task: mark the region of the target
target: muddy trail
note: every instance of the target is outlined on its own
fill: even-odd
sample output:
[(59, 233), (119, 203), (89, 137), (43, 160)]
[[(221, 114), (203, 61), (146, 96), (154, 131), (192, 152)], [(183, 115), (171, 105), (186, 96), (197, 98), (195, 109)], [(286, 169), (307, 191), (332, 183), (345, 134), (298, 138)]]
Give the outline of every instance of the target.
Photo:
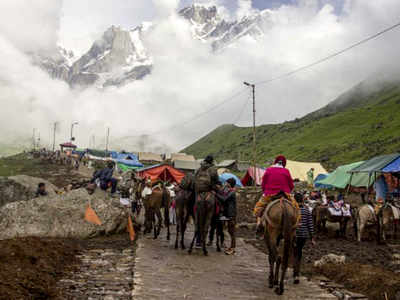
[(121, 299), (132, 299), (133, 282), (135, 255), (135, 245), (129, 240), (128, 235), (122, 235), (118, 235), (78, 241), (80, 248), (77, 254), (77, 258), (76, 262), (72, 267), (73, 272), (66, 272), (57, 284), (59, 292), (57, 299)]
[[(84, 240), (47, 238), (21, 238), (0, 241), (0, 300), (21, 299), (130, 299), (133, 287), (133, 269), (135, 248), (126, 234)], [(105, 298), (110, 295), (117, 298)]]
[[(379, 245), (374, 241), (364, 241), (360, 244), (356, 242), (354, 236), (350, 233), (347, 239), (337, 238), (329, 234), (319, 234), (317, 237), (317, 245), (313, 248), (311, 243), (307, 243), (303, 251), (303, 256), (302, 275), (311, 278), (319, 278), (323, 276), (343, 286), (349, 290), (366, 295), (370, 299), (376, 300), (385, 299), (385, 293), (389, 300), (395, 300), (400, 299), (400, 240), (389, 240), (386, 245)], [(313, 263), (321, 257), (330, 253), (346, 256), (346, 265), (327, 265), (322, 268), (314, 268)], [(266, 247), (263, 241), (256, 240), (254, 231), (244, 228), (240, 228), (238, 235), (263, 252), (267, 253)]]

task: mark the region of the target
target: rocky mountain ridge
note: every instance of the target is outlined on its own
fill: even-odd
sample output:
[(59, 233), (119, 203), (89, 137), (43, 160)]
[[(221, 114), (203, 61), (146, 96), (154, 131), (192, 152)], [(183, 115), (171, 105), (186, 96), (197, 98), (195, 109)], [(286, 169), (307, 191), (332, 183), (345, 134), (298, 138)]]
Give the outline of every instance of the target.
[[(147, 35), (155, 25), (146, 21), (132, 30), (125, 30), (119, 27), (113, 26), (106, 30), (102, 36), (94, 42), (91, 48), (82, 57), (75, 57), (73, 53), (61, 47), (57, 47), (57, 52), (50, 55), (46, 54), (31, 54), (33, 62), (48, 72), (52, 78), (65, 81), (72, 87), (83, 87), (94, 86), (101, 88), (113, 86), (117, 87), (133, 81), (142, 79), (151, 73), (153, 65), (152, 55), (147, 48), (145, 41)], [(219, 14), (220, 7), (194, 4), (179, 11), (178, 15), (188, 21), (194, 38), (210, 44), (210, 50), (214, 52), (223, 51), (223, 49), (230, 46), (243, 37), (249, 37), (256, 40), (262, 36), (269, 24), (270, 16), (270, 11), (266, 10), (248, 15), (236, 20), (227, 20)]]

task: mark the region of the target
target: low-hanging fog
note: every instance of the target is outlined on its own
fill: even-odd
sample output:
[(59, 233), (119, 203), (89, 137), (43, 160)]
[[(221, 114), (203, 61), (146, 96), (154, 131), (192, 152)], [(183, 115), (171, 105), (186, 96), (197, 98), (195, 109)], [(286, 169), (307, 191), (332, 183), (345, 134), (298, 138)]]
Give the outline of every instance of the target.
[[(327, 0), (323, 6), (318, 0), (299, 0), (290, 5), (283, 5), (274, 10), (265, 36), (257, 42), (249, 38), (243, 38), (230, 47), (213, 54), (210, 45), (193, 39), (188, 22), (178, 16), (176, 12), (181, 5), (178, 0), (96, 1), (84, 0), (76, 1), (76, 9), (80, 22), (70, 26), (68, 33), (61, 25), (65, 12), (62, 0), (1, 0), (0, 8), (0, 144), (11, 144), (21, 140), (28, 141), (34, 128), (41, 134), (41, 143), (48, 146), (51, 141), (51, 123), (58, 121), (57, 142), (68, 140), (71, 121), (78, 121), (75, 131), (78, 146), (89, 147), (90, 136), (95, 135), (99, 146), (103, 143), (107, 127), (111, 127), (111, 149), (114, 142), (123, 147), (134, 147), (128, 142), (124, 145), (124, 137), (149, 135), (137, 150), (179, 150), (221, 124), (234, 123), (240, 126), (249, 126), (251, 122), (250, 90), (246, 90), (243, 81), (259, 82), (308, 64), (343, 48), (400, 21), (400, 4), (398, 0), (367, 1), (363, 0), (346, 0), (339, 14)], [(293, 119), (319, 108), (364, 79), (388, 74), (399, 67), (400, 29), (395, 29), (334, 59), (288, 78), (257, 86), (257, 124), (272, 123)], [(51, 79), (47, 73), (31, 63), (29, 53), (54, 51), (57, 44), (65, 40), (78, 54), (86, 51), (114, 19), (98, 13), (115, 9), (121, 21), (118, 25), (138, 24), (146, 19), (156, 24), (144, 42), (154, 61), (152, 74), (139, 81), (121, 87), (100, 90), (94, 87), (83, 90), (73, 90), (64, 82)], [(247, 0), (239, 0), (236, 11), (224, 9), (223, 13), (228, 18), (244, 16), (253, 10)], [(200, 117), (198, 115), (243, 89), (240, 95)], [(80, 16), (79, 5), (85, 6), (87, 11), (93, 10), (93, 15)], [(71, 4), (67, 13), (71, 14)]]

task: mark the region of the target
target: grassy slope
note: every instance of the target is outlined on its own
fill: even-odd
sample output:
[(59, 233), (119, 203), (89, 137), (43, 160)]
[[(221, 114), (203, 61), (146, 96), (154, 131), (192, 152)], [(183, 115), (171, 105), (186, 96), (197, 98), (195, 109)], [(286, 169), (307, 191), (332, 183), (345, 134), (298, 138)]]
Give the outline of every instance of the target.
[[(275, 125), (265, 125), (257, 127), (257, 158), (260, 163), (270, 160), (278, 154), (282, 153), (292, 160), (309, 161), (320, 161), (328, 168), (333, 168), (340, 164), (367, 159), (376, 155), (400, 151), (400, 84), (391, 84), (370, 93), (360, 92), (358, 86), (329, 105), (300, 119)], [(221, 159), (237, 158), (240, 151), (242, 160), (250, 160), (252, 148), (252, 128), (243, 128), (232, 125), (223, 125), (182, 151), (202, 157), (210, 153)]]

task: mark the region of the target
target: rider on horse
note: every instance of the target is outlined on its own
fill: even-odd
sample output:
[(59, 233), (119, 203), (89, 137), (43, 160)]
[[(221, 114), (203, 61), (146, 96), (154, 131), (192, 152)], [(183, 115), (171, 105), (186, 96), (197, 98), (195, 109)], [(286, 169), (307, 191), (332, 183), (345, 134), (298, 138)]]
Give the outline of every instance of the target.
[[(269, 167), (265, 172), (263, 176), (262, 183), (263, 196), (256, 204), (254, 210), (254, 214), (257, 218), (257, 232), (262, 232), (262, 228), (260, 225), (260, 218), (263, 214), (265, 209), (269, 203), (276, 199), (281, 193), (285, 194), (286, 198), (290, 199), (290, 194), (294, 187), (294, 183), (289, 170), (285, 168), (286, 164), (286, 158), (282, 155), (276, 157), (275, 161), (273, 166)], [(293, 205), (298, 208), (296, 201), (291, 201), (296, 204)]]

